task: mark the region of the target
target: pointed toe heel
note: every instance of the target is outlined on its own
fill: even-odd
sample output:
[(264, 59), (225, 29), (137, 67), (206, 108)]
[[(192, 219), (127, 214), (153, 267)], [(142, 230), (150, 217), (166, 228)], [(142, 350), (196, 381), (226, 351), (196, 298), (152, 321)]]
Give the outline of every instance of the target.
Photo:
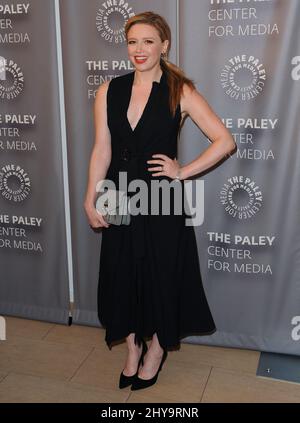
[(142, 353), (139, 361), (138, 364), (137, 372), (133, 375), (131, 376), (127, 376), (123, 374), (123, 371), (121, 372), (119, 380), (119, 388), (122, 389), (127, 387), (131, 385), (133, 382), (138, 373), (138, 372), (140, 365), (144, 363), (144, 356), (146, 353), (148, 349), (147, 344), (143, 339), (142, 341)]
[(125, 388), (129, 386), (133, 383), (135, 375), (129, 376), (124, 375), (122, 370), (120, 375), (119, 384), (119, 388), (121, 389)]
[(155, 384), (157, 380), (159, 372), (160, 372), (165, 361), (167, 357), (168, 352), (165, 350), (164, 351), (160, 365), (156, 374), (150, 379), (142, 379), (138, 377), (138, 371), (135, 376), (134, 374), (134, 379), (131, 386), (131, 390), (137, 390), (146, 388), (151, 386)]

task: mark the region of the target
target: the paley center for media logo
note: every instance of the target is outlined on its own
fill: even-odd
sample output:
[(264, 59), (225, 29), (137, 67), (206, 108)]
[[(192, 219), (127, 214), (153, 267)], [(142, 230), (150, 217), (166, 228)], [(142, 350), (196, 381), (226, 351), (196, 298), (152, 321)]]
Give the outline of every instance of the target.
[(24, 84), (24, 76), (21, 68), (14, 60), (0, 56), (0, 99), (5, 100), (12, 100), (16, 98), (23, 90)]
[(125, 30), (125, 24), (131, 17), (135, 15), (132, 4), (130, 2), (122, 0), (117, 0), (113, 2), (111, 1), (106, 1), (102, 2), (96, 14), (96, 28), (102, 39), (110, 43), (118, 44), (122, 44), (126, 41)]
[(228, 59), (223, 68), (220, 75), (220, 81), (223, 88), (228, 96), (233, 99), (236, 100), (248, 101), (253, 99), (259, 95), (264, 89), (266, 82), (267, 76), (265, 68), (262, 62), (257, 58), (251, 55), (243, 54), (238, 54)]

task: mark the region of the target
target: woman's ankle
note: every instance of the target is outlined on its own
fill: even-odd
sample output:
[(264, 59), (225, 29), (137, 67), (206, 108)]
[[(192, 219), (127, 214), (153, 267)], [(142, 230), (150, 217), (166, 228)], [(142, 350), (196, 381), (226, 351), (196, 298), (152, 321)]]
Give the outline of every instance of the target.
[(142, 351), (142, 343), (141, 345), (135, 344), (134, 339), (134, 334), (130, 334), (126, 339), (127, 345), (127, 347), (130, 353), (138, 353)]
[(162, 355), (164, 351), (164, 350), (159, 343), (156, 333), (153, 336), (149, 349), (150, 350), (156, 355)]

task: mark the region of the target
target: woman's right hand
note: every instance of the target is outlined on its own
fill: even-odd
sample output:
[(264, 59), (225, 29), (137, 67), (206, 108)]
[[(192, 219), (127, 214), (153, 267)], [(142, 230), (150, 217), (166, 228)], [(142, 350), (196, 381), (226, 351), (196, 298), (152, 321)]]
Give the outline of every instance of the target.
[(105, 221), (104, 216), (98, 212), (94, 206), (86, 205), (84, 205), (84, 207), (89, 223), (92, 228), (96, 228), (103, 227), (107, 228), (111, 225)]

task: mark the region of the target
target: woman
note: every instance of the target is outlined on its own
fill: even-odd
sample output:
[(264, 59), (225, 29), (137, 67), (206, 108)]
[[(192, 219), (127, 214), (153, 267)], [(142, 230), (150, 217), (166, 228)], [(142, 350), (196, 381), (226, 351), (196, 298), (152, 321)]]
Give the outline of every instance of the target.
[[(235, 148), (235, 143), (230, 133), (195, 87), (179, 68), (167, 60), (171, 44), (171, 31), (164, 18), (152, 12), (143, 12), (129, 19), (125, 27), (129, 58), (136, 70), (102, 84), (97, 91), (94, 110), (95, 124), (95, 142), (90, 161), (88, 187), (84, 206), (90, 225), (94, 228), (103, 227), (100, 260), (98, 299), (99, 320), (106, 329), (106, 341), (109, 348), (116, 341), (126, 338), (128, 349), (127, 359), (119, 380), (119, 388), (131, 385), (132, 390), (141, 389), (154, 384), (170, 349), (178, 346), (180, 338), (192, 335), (212, 334), (216, 329), (202, 286), (196, 240), (193, 226), (185, 226), (185, 215), (132, 215), (130, 225), (109, 225), (103, 216), (95, 210), (96, 188), (97, 181), (107, 179), (114, 181), (118, 190), (119, 172), (126, 172), (128, 183), (136, 179), (145, 181), (148, 187), (152, 180), (182, 181), (211, 167)], [(177, 138), (183, 122), (189, 115), (213, 143), (198, 157), (184, 166), (180, 166), (177, 160)], [(149, 349), (144, 338), (153, 337)]]

